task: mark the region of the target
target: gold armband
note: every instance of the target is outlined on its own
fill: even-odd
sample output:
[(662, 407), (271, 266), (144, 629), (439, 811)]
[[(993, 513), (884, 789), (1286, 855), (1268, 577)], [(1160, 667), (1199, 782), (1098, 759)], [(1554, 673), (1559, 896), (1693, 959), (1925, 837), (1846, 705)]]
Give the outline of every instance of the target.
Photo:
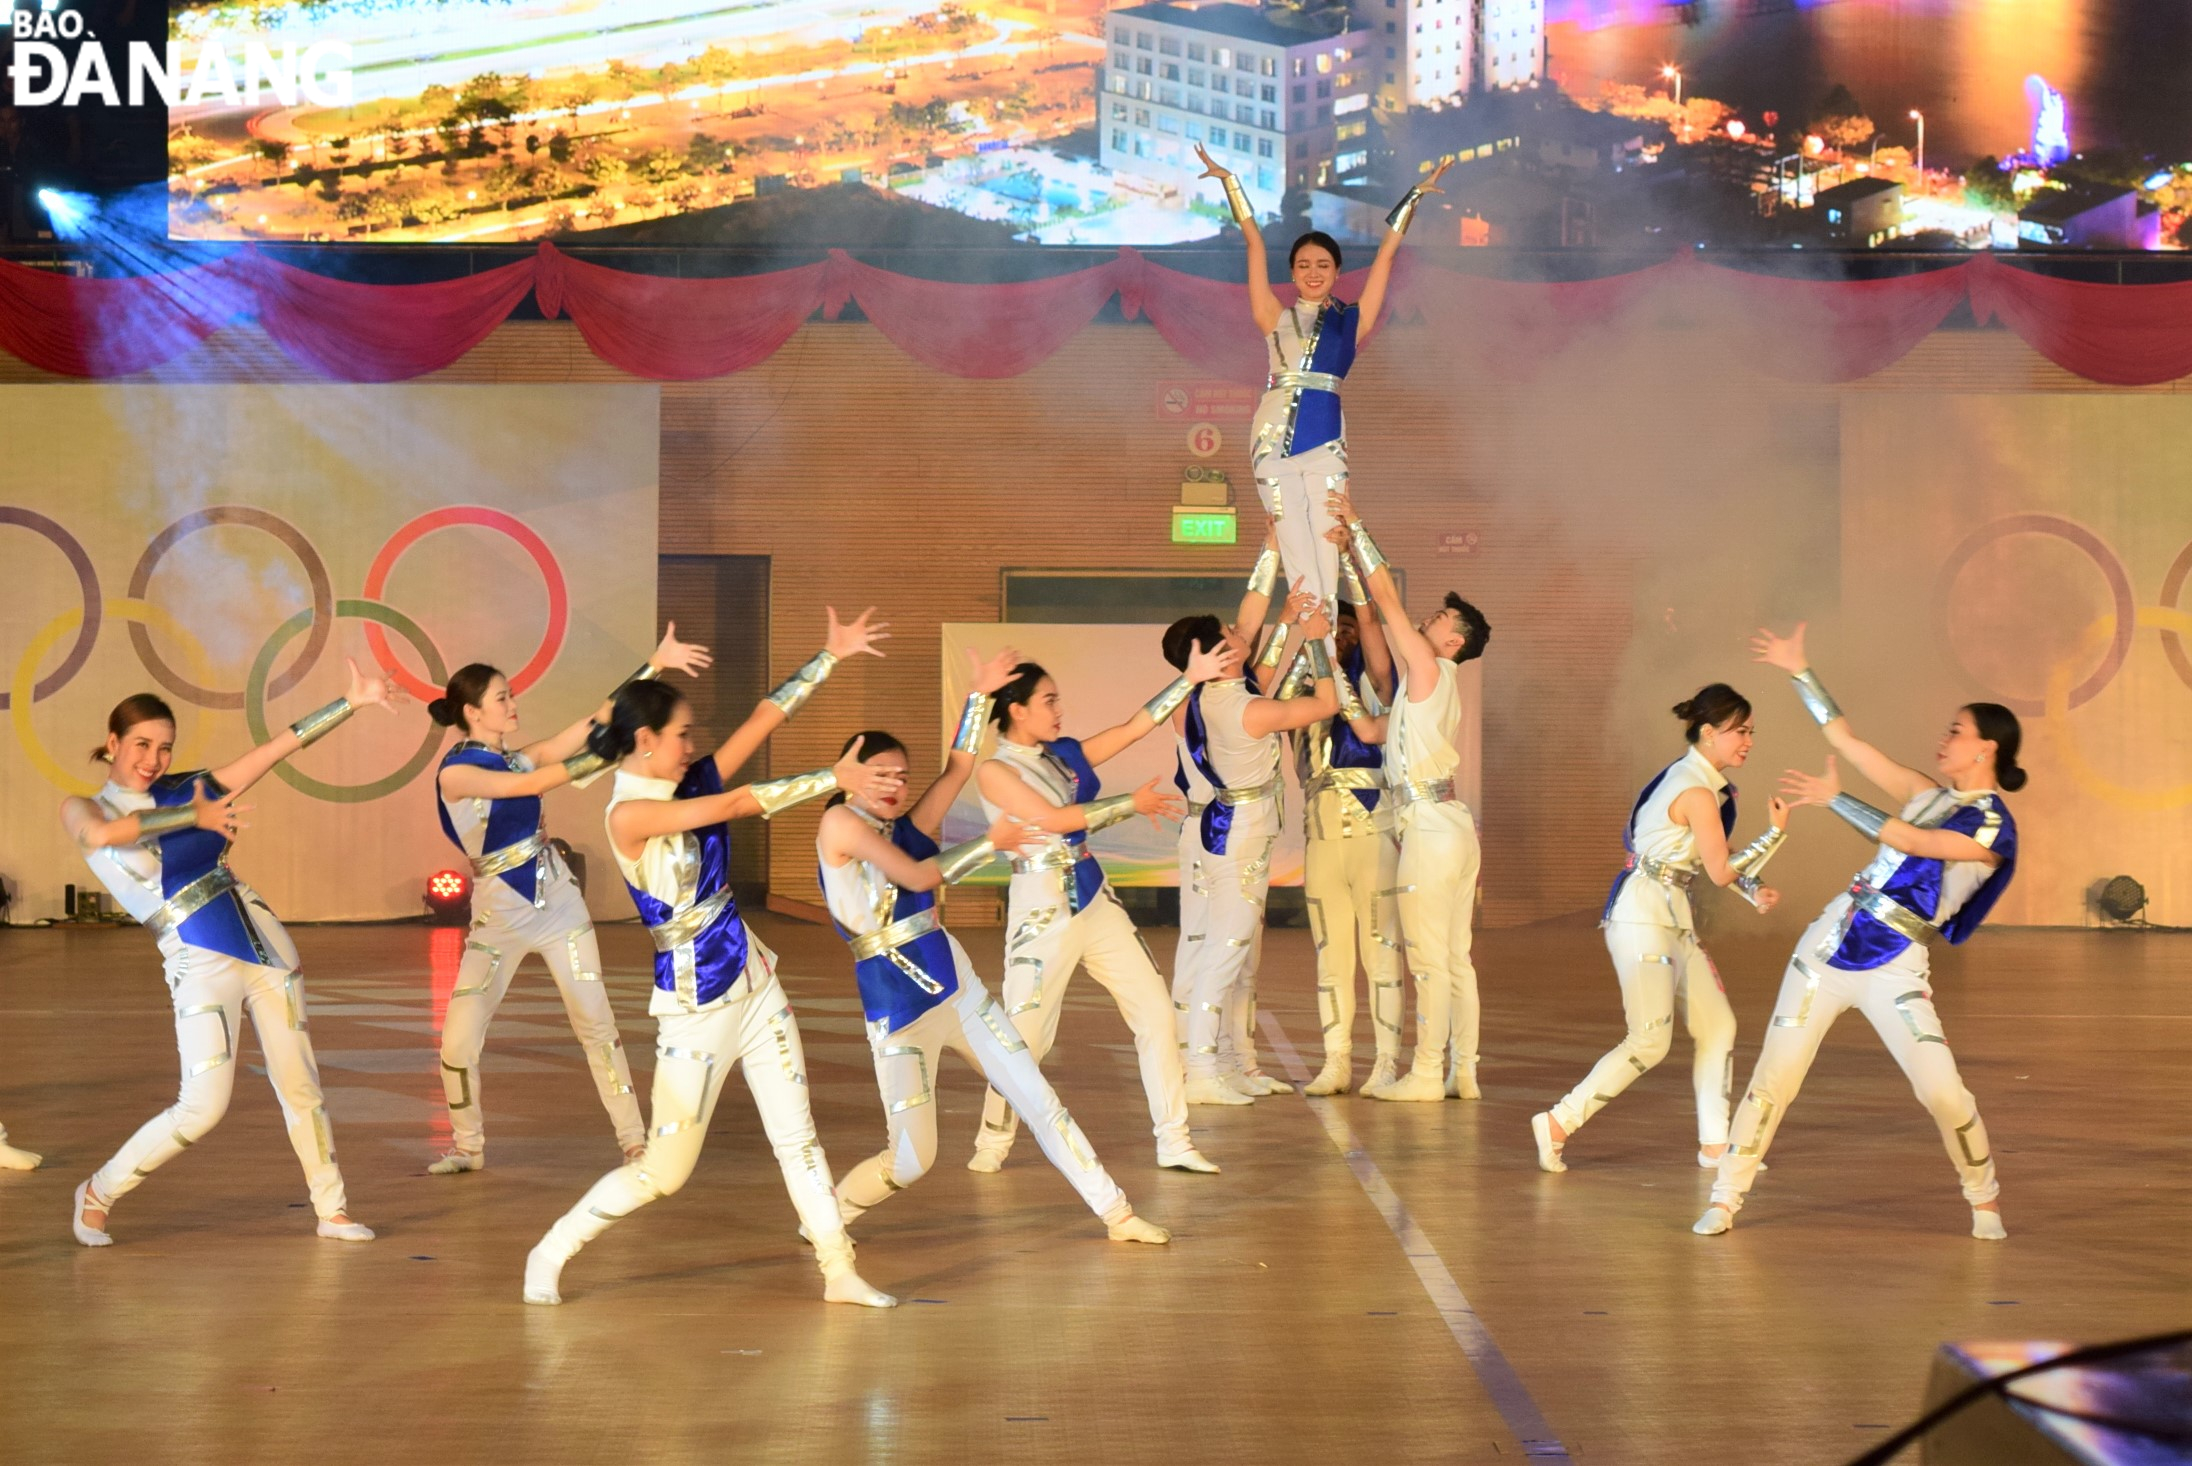
[(1287, 626), (1283, 623), (1272, 626), (1270, 636), (1255, 665), (1258, 671), (1276, 670), (1281, 664), (1285, 654), (1285, 647), (1289, 639)]
[(339, 699), (307, 715), (290, 726), (289, 731), (298, 738), (300, 748), (310, 746), (349, 718), (355, 710), (347, 698)]
[(1365, 580), (1379, 569), (1389, 566), (1389, 562), (1383, 555), (1361, 520), (1355, 519), (1349, 522), (1348, 527), (1351, 543), (1357, 557), (1361, 563), (1362, 574)]
[(1816, 723), (1823, 728), (1844, 714), (1814, 672), (1808, 667), (1791, 678), (1798, 696)]
[(748, 786), (765, 819), (773, 818), (775, 814), (836, 791), (840, 787), (833, 767)]
[(1135, 813), (1135, 795), (1128, 794), (1107, 797), (1083, 804), (1087, 833), (1092, 834), (1133, 817)]
[(647, 662), (621, 682), (613, 689), (607, 701), (613, 702), (618, 695), (628, 687), (636, 683), (655, 680), (660, 677), (662, 670), (651, 663)]
[(194, 805), (147, 809), (137, 814), (140, 840), (157, 838), (166, 834), (196, 827), (197, 815)]
[(775, 705), (790, 719), (831, 674), (840, 661), (837, 655), (825, 649), (811, 658), (791, 677), (769, 694), (766, 700)]
[(996, 850), (991, 840), (986, 836), (942, 849), (934, 858), (946, 884), (956, 883), (987, 865), (995, 858)]
[(1253, 566), (1247, 582), (1249, 592), (1267, 597), (1273, 596), (1279, 584), (1282, 567), (1281, 556), (1277, 549), (1267, 544), (1261, 551)]
[(1357, 607), (1368, 607), (1373, 603), (1360, 574), (1350, 558), (1342, 556), (1339, 563), (1340, 578), (1345, 597), (1350, 604)]
[(1322, 640), (1312, 640), (1306, 643), (1306, 650), (1309, 664), (1314, 678), (1318, 680), (1333, 679), (1334, 673), (1325, 644)]
[(977, 691), (969, 693), (951, 746), (952, 752), (963, 752), (973, 755), (978, 754), (992, 706), (992, 700), (989, 694)]
[(583, 787), (611, 766), (612, 761), (583, 747), (579, 752), (561, 761), (573, 787)]
[(1405, 235), (1412, 221), (1417, 207), (1425, 192), (1422, 186), (1412, 186), (1386, 217), (1387, 226), (1398, 234)]
[(1163, 724), (1187, 699), (1194, 685), (1182, 674), (1145, 705), (1143, 711), (1149, 715), (1155, 723)]
[(1243, 188), (1236, 175), (1228, 173), (1223, 178), (1222, 185), (1232, 216), (1237, 223), (1245, 228), (1253, 222), (1253, 211)]

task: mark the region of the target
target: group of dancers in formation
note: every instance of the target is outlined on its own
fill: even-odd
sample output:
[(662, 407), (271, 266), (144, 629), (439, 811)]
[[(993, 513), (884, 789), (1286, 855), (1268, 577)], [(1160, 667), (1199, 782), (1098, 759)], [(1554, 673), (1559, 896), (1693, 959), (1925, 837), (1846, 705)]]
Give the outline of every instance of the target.
[[(1426, 180), (1398, 205), (1358, 306), (1333, 299), (1340, 247), (1313, 233), (1293, 246), (1294, 305), (1263, 285), (1262, 243), (1237, 181), (1213, 164), (1250, 242), (1251, 307), (1269, 340), (1273, 374), (1257, 414), (1253, 463), (1272, 529), (1233, 617), (1183, 617), (1161, 640), (1176, 678), (1124, 724), (1071, 738), (1057, 679), (1008, 648), (977, 663), (945, 768), (916, 791), (906, 746), (883, 729), (852, 734), (832, 767), (737, 787), (727, 783), (840, 667), (888, 637), (871, 611), (846, 624), (831, 611), (825, 645), (709, 754), (695, 750), (692, 707), (661, 675), (704, 673), (709, 653), (668, 633), (647, 662), (584, 720), (525, 744), (508, 678), (485, 663), (463, 666), (427, 711), (461, 734), (436, 774), (441, 828), (472, 864), (475, 909), (440, 1041), (452, 1144), (430, 1173), (478, 1172), (486, 1163), (481, 1055), (490, 1021), (525, 956), (538, 953), (555, 979), (623, 1156), (528, 1254), (522, 1297), (554, 1305), (568, 1261), (614, 1223), (685, 1185), (734, 1065), (752, 1095), (831, 1302), (894, 1304), (857, 1274), (848, 1227), (931, 1168), (938, 1146), (934, 1084), (946, 1049), (969, 1061), (990, 1085), (969, 1170), (999, 1171), (1022, 1124), (1117, 1241), (1165, 1244), (1170, 1234), (1138, 1214), (1043, 1074), (1072, 977), (1083, 965), (1113, 995), (1132, 1033), (1161, 1168), (1215, 1174), (1190, 1135), (1190, 1105), (1238, 1106), (1291, 1089), (1258, 1066), (1253, 997), (1289, 748), (1305, 801), (1306, 889), (1325, 1055), (1310, 1096), (1353, 1090), (1357, 970), (1364, 974), (1375, 1049), (1363, 1096), (1398, 1103), (1478, 1098), (1479, 1000), (1471, 950), (1480, 851), (1474, 817), (1459, 795), (1462, 665), (1484, 653), (1491, 625), (1458, 593), (1415, 618), (1350, 495), (1338, 391)], [(1853, 1005), (1869, 1018), (1938, 1125), (1982, 1238), (2004, 1237), (1987, 1135), (1930, 1003), (1927, 942), (1968, 938), (2013, 875), (2017, 832), (2002, 794), (2022, 786), (2015, 715), (1990, 702), (1958, 708), (1925, 775), (1860, 740), (1809, 664), (1801, 628), (1755, 641), (1757, 658), (1786, 672), (1833, 749), (1898, 805), (1892, 814), (1842, 791), (1833, 755), (1822, 775), (1787, 774), (1767, 832), (1734, 851), (1735, 787), (1754, 735), (1751, 703), (1719, 682), (1677, 705), (1688, 748), (1637, 796), (1603, 921), (1627, 1032), (1571, 1092), (1531, 1121), (1539, 1165), (1558, 1173), (1577, 1130), (1669, 1052), (1678, 1008), (1693, 1039), (1700, 1164), (1718, 1172), (1699, 1234), (1728, 1231), (1832, 1021)], [(156, 695), (130, 696), (109, 714), (100, 793), (64, 802), (62, 822), (116, 902), (157, 937), (171, 996), (182, 1079), (176, 1103), (144, 1125), (73, 1194), (75, 1239), (104, 1247), (115, 1204), (216, 1125), (229, 1104), (243, 1017), (250, 1016), (325, 1238), (366, 1242), (374, 1233), (350, 1216), (312, 1050), (297, 951), (274, 913), (226, 864), (253, 783), (365, 707), (395, 705), (396, 687), (351, 667), (347, 694), (223, 767), (174, 773), (175, 716)], [(772, 953), (743, 921), (729, 886), (730, 825), (824, 798), (817, 875), (830, 916), (848, 943), (887, 1121), (886, 1147), (835, 1179), (815, 1132), (800, 1032)], [(1735, 1019), (1692, 917), (1695, 883), (1733, 886), (1762, 912), (1779, 898), (1758, 876), (1800, 805), (1828, 807), (1880, 847), (1797, 943), (1750, 1087), (1730, 1124)], [(612, 775), (606, 836), (656, 953), (649, 1011), (659, 1024), (651, 1102), (641, 1113), (583, 898), (544, 826), (543, 795)], [(1090, 834), (1134, 816), (1179, 820), (1181, 930), (1169, 986), (1088, 846)], [(1010, 863), (1003, 974), (994, 995), (939, 917), (936, 891), (1001, 859)], [(1163, 727), (1178, 747), (1177, 785), (1104, 795), (1099, 768)], [(980, 837), (943, 847), (944, 814), (972, 777), (988, 826)], [(1404, 972), (1416, 990), (1415, 1046), (1402, 1068)], [(37, 1165), (0, 1132), (0, 1167)]]

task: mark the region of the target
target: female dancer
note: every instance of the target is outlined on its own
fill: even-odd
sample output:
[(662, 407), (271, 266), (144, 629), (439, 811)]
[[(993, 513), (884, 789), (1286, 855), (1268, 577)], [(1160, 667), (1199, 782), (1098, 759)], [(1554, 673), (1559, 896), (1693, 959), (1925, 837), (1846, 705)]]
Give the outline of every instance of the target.
[(1251, 465), (1265, 509), (1277, 523), (1285, 575), (1289, 582), (1304, 582), (1333, 615), (1338, 588), (1338, 549), (1324, 539), (1333, 522), (1328, 496), (1348, 487), (1347, 452), (1339, 387), (1377, 323), (1395, 257), (1422, 196), (1442, 191), (1436, 185), (1450, 163), (1440, 163), (1422, 183), (1412, 186), (1387, 217), (1387, 230), (1369, 270), (1359, 302), (1352, 306), (1333, 297), (1341, 266), (1341, 248), (1328, 234), (1311, 230), (1295, 240), (1289, 251), (1290, 272), (1298, 294), (1295, 304), (1283, 307), (1269, 285), (1266, 249), (1255, 215), (1237, 178), (1198, 144), (1196, 150), (1208, 177), (1219, 179), (1246, 245), (1249, 304), (1257, 329), (1268, 340), (1270, 374), (1252, 424)]
[[(997, 821), (987, 837), (940, 850), (936, 842), (945, 814), (972, 772), (994, 693), (1011, 679), (1019, 654), (1009, 649), (977, 668), (945, 771), (910, 807), (902, 782), (868, 797), (835, 798), (818, 831), (819, 878), (831, 915), (851, 946), (889, 1133), (885, 1150), (854, 1167), (835, 1188), (841, 1215), (849, 1223), (926, 1174), (936, 1158), (937, 1125), (933, 1086), (946, 1048), (957, 1052), (1006, 1097), (1016, 1113), (1030, 1116), (1044, 1154), (1106, 1225), (1111, 1240), (1163, 1244), (1170, 1234), (1138, 1217), (1042, 1074), (1034, 1056), (984, 986), (957, 940), (937, 921), (935, 890), (986, 866), (998, 852), (1017, 850), (1026, 828), (1011, 819)], [(909, 766), (904, 746), (887, 732), (871, 731), (848, 740), (867, 764), (905, 773)]]
[(1701, 872), (1717, 886), (1734, 886), (1761, 914), (1771, 910), (1780, 896), (1757, 877), (1785, 838), (1786, 805), (1772, 800), (1770, 829), (1740, 853), (1728, 849), (1736, 817), (1736, 791), (1726, 774), (1746, 763), (1755, 733), (1749, 700), (1724, 683), (1712, 683), (1671, 710), (1685, 725), (1688, 753), (1653, 777), (1636, 799), (1623, 839), (1626, 859), (1611, 888), (1601, 922), (1616, 971), (1627, 1022), (1627, 1035), (1552, 1109), (1533, 1116), (1531, 1125), (1542, 1170), (1563, 1172), (1562, 1147), (1571, 1134), (1669, 1054), (1676, 1008), (1681, 1007), (1693, 1044), (1693, 1086), (1697, 1105), (1700, 1167), (1715, 1168), (1726, 1146), (1736, 1022), (1715, 967), (1698, 940), (1688, 890)]
[[(468, 857), (474, 873), (473, 918), (444, 1021), (439, 1062), (452, 1131), (452, 1148), (427, 1168), (432, 1175), (460, 1174), (484, 1168), (483, 1103), (479, 1062), (489, 1024), (526, 954), (538, 953), (549, 967), (626, 1159), (635, 1159), (645, 1146), (644, 1128), (608, 995), (592, 924), (576, 882), (547, 839), (540, 795), (571, 780), (563, 761), (581, 753), (590, 727), (609, 721), (614, 695), (593, 717), (512, 752), (506, 741), (519, 727), (516, 699), (500, 670), (477, 662), (459, 669), (427, 711), (440, 725), (463, 728), (465, 735), (444, 757), (438, 776), (438, 810), (443, 832)], [(695, 677), (711, 661), (705, 649), (677, 641), (673, 623), (653, 655), (628, 681), (648, 680), (673, 667)]]
[[(1419, 623), (1410, 623), (1386, 560), (1344, 494), (1335, 494), (1335, 537), (1347, 536), (1399, 668), (1393, 706), (1386, 718), (1384, 772), (1400, 848), (1397, 866), (1399, 916), (1417, 991), (1417, 1043), (1410, 1071), (1388, 1084), (1364, 1087), (1363, 1094), (1372, 1099), (1413, 1102), (1479, 1098), (1476, 1076), (1480, 1009), (1471, 949), (1480, 850), (1475, 821), (1455, 790), (1461, 710), (1457, 667), (1481, 655), (1492, 628), (1479, 610), (1454, 592), (1447, 592), (1442, 609)], [(1454, 1067), (1450, 1083), (1445, 1070), (1449, 1047)]]
[[(1196, 649), (1184, 673), (1127, 721), (1082, 741), (1061, 736), (1062, 706), (1057, 684), (1041, 666), (1022, 662), (995, 695), (992, 718), (1000, 727), (996, 754), (977, 769), (983, 811), (992, 822), (1008, 814), (1048, 835), (1012, 861), (1003, 999), (1015, 1029), (1040, 1063), (1054, 1043), (1067, 986), (1082, 961), (1112, 994), (1133, 1034), (1154, 1129), (1159, 1167), (1211, 1173), (1219, 1169), (1196, 1150), (1188, 1128), (1183, 1069), (1170, 995), (1147, 948), (1086, 845), (1088, 834), (1135, 815), (1177, 818), (1185, 805), (1153, 779), (1132, 794), (1099, 799), (1098, 767), (1162, 726), (1195, 685), (1230, 672), (1236, 661), (1229, 648)], [(985, 1098), (983, 1127), (968, 1168), (982, 1173), (1001, 1169), (1019, 1123), (1005, 1096), (992, 1087)]]
[(233, 801), (283, 761), (333, 730), (360, 707), (393, 702), (393, 683), (362, 677), (352, 661), (347, 694), (228, 764), (210, 771), (169, 773), (177, 727), (170, 706), (152, 693), (128, 697), (109, 713), (107, 741), (92, 756), (110, 765), (109, 779), (94, 798), (70, 797), (60, 807), (63, 825), (119, 905), (157, 937), (174, 1010), (182, 1077), (176, 1104), (141, 1127), (102, 1168), (74, 1191), (73, 1233), (87, 1247), (111, 1245), (106, 1222), (115, 1202), (206, 1134), (222, 1119), (231, 1098), (242, 1018), (249, 1013), (291, 1142), (306, 1176), (321, 1238), (369, 1241), (375, 1234), (350, 1218), (309, 1035), (299, 959), (288, 934), (262, 899), (229, 871), (226, 854), (244, 808)]
[(5, 1126), (0, 1124), (0, 1169), (22, 1170), (26, 1171), (37, 1169), (42, 1162), (42, 1156), (7, 1144)]
[(1977, 929), (2014, 875), (2018, 832), (2001, 792), (2021, 789), (2027, 777), (2017, 764), (2022, 729), (2013, 713), (1995, 703), (1973, 703), (1958, 709), (1936, 748), (1937, 779), (1903, 766), (1859, 738), (1807, 663), (1801, 623), (1789, 639), (1762, 630), (1752, 644), (1759, 660), (1791, 673), (1799, 696), (1836, 751), (1901, 805), (1895, 817), (1842, 792), (1834, 756), (1820, 778), (1788, 771), (1781, 790), (1792, 805), (1824, 805), (1880, 845), (1875, 857), (1805, 931), (1786, 971), (1767, 1036), (1720, 1165), (1710, 1205), (1692, 1231), (1709, 1236), (1728, 1231), (1829, 1027), (1843, 1011), (1856, 1006), (1868, 1019), (1934, 1119), (1972, 1210), (1972, 1236), (1986, 1241), (2006, 1238), (1989, 1141), (1972, 1096), (1963, 1084), (1932, 1003), (1927, 941), (1937, 932), (1959, 945)]
[(652, 1088), (652, 1128), (642, 1155), (600, 1179), (543, 1237), (527, 1258), (523, 1297), (527, 1303), (559, 1304), (560, 1270), (583, 1246), (632, 1211), (681, 1189), (693, 1171), (717, 1102), (734, 1063), (739, 1064), (824, 1277), (826, 1300), (889, 1308), (896, 1302), (858, 1277), (811, 1114), (799, 1029), (777, 978), (775, 956), (744, 925), (728, 884), (729, 820), (758, 814), (765, 818), (841, 788), (870, 797), (903, 780), (903, 772), (859, 763), (857, 748), (831, 768), (725, 791), (724, 777), (744, 764), (847, 655), (874, 651), (884, 632), (864, 615), (847, 627), (831, 611), (828, 646), (766, 699), (711, 757), (694, 759), (691, 706), (661, 682), (633, 681), (617, 692), (610, 722), (588, 734), (589, 772), (616, 763), (615, 788), (604, 819), (613, 852), (656, 947), (655, 988), (649, 1011), (658, 1021), (657, 1063)]

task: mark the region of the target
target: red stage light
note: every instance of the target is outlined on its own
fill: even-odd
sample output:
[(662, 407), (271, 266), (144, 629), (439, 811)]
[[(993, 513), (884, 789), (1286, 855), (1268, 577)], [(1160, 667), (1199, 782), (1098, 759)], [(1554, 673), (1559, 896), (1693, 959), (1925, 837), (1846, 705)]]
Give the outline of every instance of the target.
[(460, 922), (468, 918), (471, 881), (466, 873), (452, 869), (445, 869), (435, 873), (427, 879), (424, 900), (434, 917), (444, 922)]

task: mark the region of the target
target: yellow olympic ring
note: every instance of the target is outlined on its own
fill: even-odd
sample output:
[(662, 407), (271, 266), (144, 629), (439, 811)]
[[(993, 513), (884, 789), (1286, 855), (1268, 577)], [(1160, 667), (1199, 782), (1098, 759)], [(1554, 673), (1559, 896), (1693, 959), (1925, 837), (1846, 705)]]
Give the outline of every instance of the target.
[[(2192, 805), (2192, 782), (2159, 789), (2138, 789), (2111, 781), (2092, 766), (2071, 734), (2069, 715), (2073, 677), (2077, 669), (2116, 636), (2116, 616), (2107, 613), (2088, 626), (2075, 652), (2051, 668), (2045, 695), (2046, 723), (2065, 769), (2084, 790), (2119, 808), (2141, 812), (2159, 812)], [(2192, 636), (2192, 614), (2172, 607), (2148, 606), (2135, 611), (2135, 627)]]
[[(81, 624), (85, 613), (82, 606), (62, 613), (30, 639), (10, 682), (11, 702), (9, 712), (16, 736), (34, 768), (51, 784), (70, 794), (88, 797), (97, 794), (102, 782), (73, 774), (61, 765), (39, 739), (33, 720), (31, 695), (41, 662), (62, 638)], [(140, 599), (111, 597), (104, 602), (104, 615), (163, 630), (180, 644), (196, 677), (207, 679), (209, 662), (202, 645), (167, 611)], [(201, 730), (202, 716), (193, 717), (191, 741), (183, 740), (179, 729), (174, 765), (189, 770), (196, 734)]]

